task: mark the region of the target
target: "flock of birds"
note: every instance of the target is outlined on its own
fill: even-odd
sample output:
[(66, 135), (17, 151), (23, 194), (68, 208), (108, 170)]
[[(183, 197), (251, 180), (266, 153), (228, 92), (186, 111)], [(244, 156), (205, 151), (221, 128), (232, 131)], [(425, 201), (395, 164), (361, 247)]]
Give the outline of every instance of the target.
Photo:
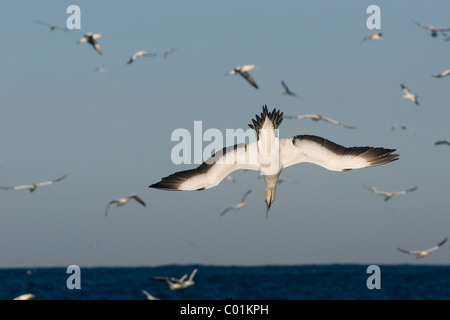
[[(256, 115), (249, 127), (253, 129), (257, 138), (256, 142), (249, 144), (239, 144), (225, 148), (214, 155), (216, 161), (211, 164), (207, 161), (196, 168), (177, 172), (162, 178), (159, 182), (149, 185), (150, 188), (165, 190), (204, 190), (217, 186), (222, 180), (227, 179), (234, 182), (231, 173), (237, 170), (250, 170), (260, 172), (266, 187), (266, 191), (264, 200), (266, 204), (266, 218), (275, 199), (277, 185), (283, 182), (292, 182), (292, 180), (280, 178), (282, 170), (293, 165), (303, 163), (312, 163), (331, 171), (346, 171), (388, 164), (399, 159), (399, 155), (394, 153), (397, 150), (380, 147), (344, 147), (322, 137), (307, 135), (298, 135), (291, 138), (280, 138), (279, 162), (276, 168), (267, 168), (264, 161), (268, 158), (262, 151), (271, 147), (271, 138), (284, 119), (310, 119), (314, 121), (324, 121), (343, 128), (354, 129), (355, 126), (345, 124), (325, 116), (320, 113), (286, 116), (280, 110), (274, 109), (270, 112), (265, 104), (260, 115)], [(186, 274), (180, 278), (156, 276), (151, 279), (166, 282), (171, 290), (187, 288), (195, 284), (193, 279), (199, 269), (197, 265), (190, 275)], [(255, 88), (259, 90), (259, 86), (249, 71), (259, 69), (253, 64), (248, 64), (235, 67), (225, 75), (239, 75)], [(26, 185), (6, 186), (0, 186), (3, 190), (20, 190), (27, 189), (32, 193), (39, 187), (52, 185), (65, 179), (67, 174), (55, 179)], [(146, 204), (138, 194), (133, 193), (125, 197), (110, 200), (107, 204), (105, 212), (106, 218), (111, 205), (122, 206), (133, 200), (146, 208)], [(375, 194), (383, 196), (386, 201), (397, 195), (404, 195), (417, 190), (418, 186), (402, 191), (383, 191), (374, 186), (362, 185), (367, 189)], [(103, 54), (98, 40), (102, 38), (102, 34), (88, 32), (77, 42), (90, 44), (99, 55)], [(415, 255), (418, 259), (426, 256), (446, 243), (447, 237), (437, 245), (425, 250), (408, 250), (397, 248), (400, 252)], [(419, 26), (430, 31), (433, 38), (441, 34), (445, 35), (447, 42), (450, 38), (446, 33), (450, 28), (430, 26), (414, 21)], [(253, 190), (248, 190), (243, 195), (239, 203), (226, 208), (218, 215), (221, 217), (231, 210), (238, 210), (247, 206), (246, 198)], [(418, 95), (407, 88), (404, 84), (399, 84), (404, 93), (402, 98), (408, 100), (419, 106)], [(157, 53), (150, 53), (144, 50), (140, 50), (131, 55), (126, 64), (131, 64), (141, 57), (154, 57)], [(227, 158), (235, 159), (239, 155), (245, 155), (251, 158), (256, 155), (257, 162), (253, 163), (226, 162)], [(68, 29), (42, 21), (35, 21), (39, 24), (47, 26), (51, 31), (58, 30), (69, 31)], [(383, 40), (382, 32), (365, 36), (363, 41)], [(294, 97), (299, 96), (290, 90), (286, 83), (282, 80), (283, 94)], [(14, 300), (26, 300), (34, 298), (33, 294), (29, 293), (14, 298)], [(431, 76), (438, 78), (442, 78), (450, 75), (450, 69)], [(398, 129), (411, 130), (408, 126), (397, 124), (390, 127), (391, 131)], [(438, 140), (435, 145), (450, 145), (450, 140)], [(147, 292), (142, 290), (148, 300), (160, 300)], [(176, 48), (168, 48), (163, 55), (164, 59), (173, 52)], [(106, 72), (106, 69), (98, 67), (98, 72)], [(263, 130), (268, 135), (262, 135)]]

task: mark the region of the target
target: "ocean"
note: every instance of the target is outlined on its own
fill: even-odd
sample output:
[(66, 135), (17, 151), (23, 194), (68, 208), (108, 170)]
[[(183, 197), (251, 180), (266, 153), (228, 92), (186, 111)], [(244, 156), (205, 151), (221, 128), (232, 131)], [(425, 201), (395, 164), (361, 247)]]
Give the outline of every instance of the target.
[(31, 293), (35, 296), (31, 300), (147, 300), (144, 290), (161, 300), (349, 300), (450, 300), (450, 266), (418, 265), (383, 265), (372, 267), (368, 265), (344, 264), (331, 265), (255, 266), (217, 266), (199, 265), (194, 278), (195, 284), (183, 289), (171, 290), (166, 282), (154, 280), (155, 276), (173, 277), (178, 278), (193, 271), (196, 265), (169, 265), (153, 267), (80, 267), (77, 271), (66, 267), (0, 269), (0, 300), (10, 300), (22, 294)]

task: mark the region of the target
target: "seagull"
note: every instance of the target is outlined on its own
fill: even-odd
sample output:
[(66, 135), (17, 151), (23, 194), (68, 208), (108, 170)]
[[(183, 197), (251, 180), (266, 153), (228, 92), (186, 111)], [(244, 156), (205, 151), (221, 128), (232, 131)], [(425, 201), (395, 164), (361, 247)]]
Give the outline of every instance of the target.
[(84, 37), (79, 40), (78, 43), (86, 43), (86, 42), (92, 45), (97, 52), (101, 55), (102, 55), (102, 52), (99, 45), (97, 41), (97, 39), (101, 38), (103, 36), (100, 34), (95, 34), (91, 32), (84, 34)]
[(146, 51), (142, 50), (141, 50), (132, 55), (127, 64), (131, 64), (133, 62), (138, 58), (142, 56), (156, 56), (156, 54), (152, 53), (147, 53)]
[(428, 249), (420, 251), (421, 250), (406, 250), (399, 248), (397, 248), (399, 251), (405, 253), (415, 255), (417, 256), (416, 259), (423, 258), (432, 252), (438, 249), (447, 241), (447, 237), (443, 240), (437, 245)]
[(402, 84), (401, 85), (402, 90), (403, 88), (404, 94), (402, 97), (404, 99), (408, 99), (410, 100), (417, 105), (419, 105), (418, 98), (417, 94), (415, 94), (413, 93)]
[(68, 28), (59, 26), (42, 21), (36, 21), (36, 23), (43, 25), (44, 25), (50, 28), (51, 31), (53, 31), (57, 29), (66, 31), (67, 32), (71, 31)]
[(446, 76), (450, 75), (450, 69), (448, 69), (444, 71), (439, 74), (435, 75), (432, 75), (433, 77), (438, 78), (446, 77)]
[(171, 290), (182, 289), (186, 288), (195, 284), (193, 280), (194, 277), (198, 270), (198, 266), (195, 266), (194, 270), (192, 272), (187, 280), (185, 279), (189, 276), (186, 274), (182, 277), (179, 279), (171, 277), (167, 277), (157, 276), (153, 277), (154, 280), (165, 281), (169, 286)]
[(146, 207), (146, 204), (135, 192), (127, 197), (117, 199), (113, 199), (109, 201), (105, 212), (105, 217), (107, 216), (108, 210), (111, 204), (116, 204), (116, 207), (120, 207), (130, 201), (128, 200), (134, 199), (138, 202), (143, 206)]
[(145, 295), (147, 300), (160, 300), (160, 299), (152, 295), (145, 290), (142, 290), (143, 294)]
[(431, 31), (431, 36), (433, 37), (437, 37), (439, 31), (440, 32), (450, 31), (450, 28), (446, 27), (439, 27), (429, 26), (422, 23), (418, 22), (414, 20), (413, 21), (421, 27), (430, 31)]
[(240, 66), (235, 67), (234, 69), (227, 73), (227, 75), (234, 75), (239, 74), (248, 81), (251, 85), (257, 89), (259, 88), (254, 79), (248, 72), (250, 70), (258, 68), (255, 65), (251, 64), (248, 65)]
[(0, 189), (8, 190), (12, 190), (29, 189), (30, 192), (34, 192), (38, 186), (39, 187), (49, 185), (60, 181), (66, 178), (67, 175), (65, 175), (61, 177), (53, 180), (36, 183), (28, 185), (21, 185), (17, 186), (5, 187), (0, 186)]
[(380, 40), (384, 39), (382, 38), (382, 34), (380, 31), (379, 33), (371, 34), (372, 35), (367, 35), (363, 40), (363, 42), (367, 40)]
[(231, 206), (227, 208), (222, 212), (221, 211), (220, 216), (222, 216), (227, 212), (230, 210), (237, 210), (242, 208), (246, 206), (248, 204), (245, 201), (246, 196), (250, 193), (251, 193), (251, 190), (248, 190), (244, 195), (239, 203), (233, 206)]
[(450, 140), (446, 139), (444, 140), (440, 140), (435, 142), (434, 144), (437, 145), (446, 144), (450, 146)]
[[(264, 177), (266, 188), (265, 200), (266, 206), (266, 219), (268, 216), (269, 210), (275, 199), (276, 188), (279, 176), (283, 169), (296, 164), (307, 162), (315, 164), (332, 171), (344, 171), (375, 166), (389, 163), (398, 159), (399, 154), (391, 154), (397, 150), (378, 147), (353, 147), (347, 148), (321, 137), (310, 135), (298, 135), (291, 138), (278, 139), (278, 129), (283, 119), (283, 113), (275, 109), (270, 113), (264, 104), (261, 115), (252, 120), (253, 124), (249, 124), (250, 128), (254, 129), (257, 141), (248, 144), (242, 143), (223, 148), (195, 169), (177, 172), (161, 179), (162, 180), (148, 187), (166, 190), (205, 190), (216, 186), (228, 175), (237, 170), (250, 170), (259, 171)], [(278, 151), (269, 155), (267, 151), (275, 147)]]
[(365, 186), (364, 184), (364, 187), (376, 194), (380, 194), (380, 195), (384, 196), (385, 199), (383, 200), (387, 201), (391, 198), (396, 195), (401, 195), (414, 191), (419, 187), (417, 186), (416, 186), (410, 189), (402, 191), (389, 191), (391, 192), (382, 191), (373, 186), (371, 187)]
[(351, 129), (353, 129), (356, 127), (352, 126), (343, 124), (339, 122), (328, 117), (324, 116), (320, 113), (316, 113), (318, 114), (309, 114), (293, 116), (285, 116), (285, 118), (290, 119), (300, 119), (309, 118), (315, 121), (323, 120), (336, 125)]
[(169, 54), (173, 53), (174, 50), (175, 52), (175, 48), (168, 48), (163, 54), (163, 58), (165, 59)]
[(281, 83), (285, 90), (283, 93), (283, 94), (292, 96), (297, 97), (297, 95), (291, 91), (289, 89), (283, 80), (282, 79)]
[(27, 294), (23, 294), (18, 296), (13, 299), (14, 300), (29, 300), (36, 297), (34, 296), (36, 295), (34, 295), (30, 293), (25, 293)]

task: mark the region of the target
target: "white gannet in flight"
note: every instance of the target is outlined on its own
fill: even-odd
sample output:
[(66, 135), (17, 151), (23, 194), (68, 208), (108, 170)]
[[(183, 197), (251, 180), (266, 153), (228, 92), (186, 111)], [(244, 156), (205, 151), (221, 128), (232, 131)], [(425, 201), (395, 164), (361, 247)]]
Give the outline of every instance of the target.
[(374, 186), (370, 187), (364, 185), (365, 188), (376, 194), (379, 194), (383, 196), (385, 201), (387, 201), (391, 198), (396, 195), (403, 195), (416, 190), (419, 187), (417, 186), (406, 190), (400, 191), (389, 191), (391, 192), (383, 191), (378, 189)]
[(52, 31), (56, 30), (57, 29), (62, 30), (67, 32), (71, 31), (68, 28), (59, 26), (42, 21), (36, 21), (36, 23), (47, 26)]
[(309, 114), (293, 116), (285, 116), (285, 118), (290, 119), (300, 119), (309, 118), (313, 120), (314, 121), (324, 120), (324, 121), (340, 126), (351, 129), (352, 129), (356, 128), (353, 126), (342, 124), (342, 123), (328, 117), (324, 116), (320, 113), (316, 113), (318, 114)]
[(254, 87), (257, 89), (259, 88), (253, 77), (247, 72), (250, 70), (258, 68), (254, 65), (252, 64), (248, 64), (250, 65), (238, 66), (236, 67), (225, 75), (234, 75), (239, 74), (245, 79)]
[(290, 91), (290, 90), (283, 80), (282, 79), (281, 84), (285, 90), (283, 93), (283, 94), (292, 96), (297, 97), (297, 96), (294, 92)]
[(446, 144), (450, 146), (450, 141), (449, 139), (445, 139), (443, 140), (439, 140), (434, 143), (436, 145)]
[(368, 35), (363, 39), (363, 42), (373, 40), (380, 40), (384, 39), (382, 38), (382, 34), (383, 33), (379, 32), (374, 34)]
[(169, 286), (171, 290), (182, 289), (186, 288), (195, 284), (196, 283), (192, 280), (196, 274), (198, 270), (198, 266), (195, 266), (194, 270), (191, 273), (188, 279), (187, 280), (188, 274), (186, 274), (182, 277), (179, 279), (172, 277), (155, 276), (152, 279), (166, 282)]
[(408, 99), (410, 100), (417, 105), (419, 105), (418, 98), (417, 94), (412, 93), (407, 87), (402, 84), (401, 83), (401, 87), (404, 92), (404, 95), (401, 97), (404, 99)]
[(431, 31), (431, 36), (433, 37), (437, 37), (439, 31), (440, 32), (450, 31), (450, 28), (448, 27), (438, 27), (426, 25), (417, 21), (413, 20), (413, 21), (421, 27), (430, 31)]
[(168, 48), (168, 50), (167, 48), (163, 54), (163, 57), (164, 59), (168, 57), (167, 56), (175, 51), (175, 48)]
[(400, 155), (391, 153), (397, 150), (368, 146), (347, 148), (321, 137), (310, 135), (298, 135), (291, 138), (278, 138), (278, 129), (283, 119), (283, 113), (275, 109), (271, 112), (268, 111), (267, 106), (263, 106), (261, 116), (256, 115), (249, 127), (255, 130), (257, 141), (247, 144), (243, 143), (226, 147), (218, 151), (210, 158), (196, 168), (178, 172), (162, 178), (160, 182), (151, 185), (148, 187), (166, 190), (205, 190), (216, 186), (228, 175), (237, 170), (250, 170), (259, 171), (264, 177), (266, 188), (265, 200), (266, 204), (266, 219), (270, 208), (275, 199), (276, 188), (280, 173), (283, 169), (293, 165), (305, 162), (316, 164), (332, 171), (344, 171), (381, 165), (397, 160)]
[(156, 56), (156, 54), (152, 53), (148, 53), (144, 50), (140, 50), (142, 51), (138, 51), (131, 56), (127, 63), (128, 64), (130, 64), (140, 57), (145, 56)]
[(146, 205), (144, 201), (135, 193), (132, 194), (126, 197), (117, 199), (113, 199), (109, 201), (107, 207), (106, 206), (105, 216), (107, 216), (108, 210), (110, 206), (111, 205), (115, 203), (116, 205), (116, 207), (118, 207), (122, 206), (127, 203), (132, 199), (136, 200), (138, 202), (143, 206), (145, 207)]
[(415, 255), (417, 256), (416, 259), (423, 258), (432, 252), (438, 249), (447, 241), (447, 237), (443, 240), (437, 245), (428, 249), (424, 250), (406, 250), (399, 248), (397, 248), (399, 251), (405, 253)]
[(100, 47), (97, 41), (97, 39), (101, 38), (103, 36), (100, 34), (95, 34), (91, 32), (87, 33), (77, 42), (80, 43), (87, 43), (91, 44), (96, 51), (101, 55), (102, 55), (102, 52)]
[(145, 295), (147, 300), (160, 300), (160, 299), (152, 295), (145, 290), (142, 290), (143, 294)]
[(450, 69), (448, 69), (444, 71), (439, 74), (435, 75), (432, 75), (433, 77), (438, 78), (446, 77), (446, 76), (450, 75)]
[(237, 210), (242, 208), (248, 205), (247, 204), (245, 201), (246, 196), (250, 193), (251, 193), (251, 190), (248, 190), (243, 196), (241, 200), (238, 204), (231, 206), (230, 206), (220, 213), (220, 216), (222, 216), (227, 212), (230, 210)]
[(54, 183), (58, 182), (64, 179), (68, 175), (65, 175), (61, 177), (53, 180), (36, 183), (28, 185), (22, 185), (16, 186), (4, 187), (0, 186), (0, 189), (8, 190), (12, 190), (29, 189), (30, 193), (31, 192), (35, 191), (37, 187), (39, 187), (53, 184)]
[(14, 300), (29, 300), (36, 297), (34, 296), (36, 295), (29, 293), (25, 293), (27, 294), (23, 294), (18, 296), (13, 299)]

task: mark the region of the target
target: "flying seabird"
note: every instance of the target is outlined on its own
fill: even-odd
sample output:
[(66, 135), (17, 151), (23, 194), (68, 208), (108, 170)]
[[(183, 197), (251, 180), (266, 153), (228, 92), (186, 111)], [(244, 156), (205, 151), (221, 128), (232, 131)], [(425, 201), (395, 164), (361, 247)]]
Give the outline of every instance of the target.
[(87, 43), (91, 44), (96, 51), (101, 55), (102, 55), (102, 52), (99, 45), (97, 41), (97, 39), (101, 38), (103, 36), (100, 34), (95, 34), (91, 32), (87, 33), (77, 42), (80, 43)]
[(168, 48), (163, 54), (163, 58), (165, 59), (169, 54), (173, 53), (174, 50), (175, 52), (175, 48)]
[(230, 210), (237, 210), (242, 208), (246, 206), (248, 204), (245, 201), (246, 196), (250, 193), (251, 193), (251, 190), (248, 190), (243, 196), (241, 200), (238, 204), (231, 206), (230, 206), (220, 213), (220, 216), (222, 216), (227, 212)]
[(353, 129), (356, 127), (352, 126), (343, 124), (335, 120), (328, 117), (324, 116), (320, 113), (316, 113), (318, 114), (309, 114), (293, 116), (285, 116), (285, 118), (290, 119), (300, 119), (309, 118), (315, 121), (323, 120), (336, 125), (351, 129)]
[(171, 290), (182, 289), (186, 288), (195, 284), (193, 280), (194, 277), (198, 270), (198, 266), (195, 266), (194, 270), (192, 272), (187, 280), (185, 279), (189, 276), (186, 274), (182, 277), (179, 279), (172, 277), (155, 276), (152, 279), (166, 282), (169, 286)]
[(118, 207), (122, 206), (127, 203), (132, 199), (136, 200), (138, 202), (143, 206), (145, 207), (146, 205), (144, 201), (135, 193), (134, 193), (126, 197), (117, 199), (113, 199), (108, 202), (105, 213), (105, 217), (107, 216), (108, 210), (111, 204), (116, 204), (116, 207)]
[(291, 91), (290, 90), (283, 80), (282, 79), (281, 83), (285, 90), (283, 93), (283, 94), (292, 96), (297, 97), (297, 95)]
[(406, 250), (399, 248), (397, 248), (399, 251), (405, 253), (415, 255), (417, 256), (416, 259), (423, 258), (432, 252), (438, 249), (447, 241), (447, 237), (443, 240), (437, 245), (428, 249), (420, 251), (421, 250)]
[(384, 196), (384, 200), (387, 201), (391, 198), (396, 195), (401, 195), (414, 191), (419, 187), (417, 186), (416, 186), (410, 189), (402, 191), (392, 191), (388, 192), (386, 191), (382, 191), (378, 189), (374, 186), (370, 187), (364, 185), (365, 188), (376, 194), (380, 194), (380, 195)]
[(383, 33), (379, 32), (374, 34), (368, 35), (363, 39), (363, 43), (364, 42), (367, 40), (380, 40), (384, 39), (382, 38), (382, 34)]
[(37, 187), (39, 187), (49, 185), (60, 181), (64, 179), (68, 175), (65, 175), (61, 177), (53, 180), (36, 183), (28, 185), (21, 185), (17, 186), (5, 187), (0, 186), (0, 189), (8, 190), (12, 190), (29, 189), (30, 193), (31, 192), (35, 191)]
[(415, 135), (414, 131), (408, 126), (404, 124), (402, 124), (398, 122), (396, 122), (396, 123), (390, 126), (390, 130), (388, 131), (394, 131), (398, 129), (405, 130), (409, 131)]
[(432, 75), (433, 77), (438, 78), (446, 77), (446, 76), (450, 75), (450, 69), (448, 69), (444, 71), (439, 74), (435, 75)]
[(256, 83), (254, 79), (248, 72), (250, 70), (258, 68), (254, 65), (252, 64), (248, 64), (250, 65), (238, 66), (236, 67), (225, 75), (234, 75), (239, 74), (248, 81), (251, 85), (257, 89), (258, 89), (258, 85)]
[[(275, 199), (276, 188), (280, 173), (283, 169), (298, 163), (309, 162), (323, 167), (332, 171), (344, 171), (386, 164), (398, 159), (399, 154), (391, 154), (397, 150), (378, 147), (353, 147), (347, 148), (321, 137), (310, 135), (298, 135), (291, 138), (278, 138), (278, 129), (283, 119), (283, 113), (275, 109), (271, 112), (268, 111), (267, 106), (263, 106), (261, 116), (256, 115), (249, 127), (255, 130), (257, 141), (247, 144), (243, 143), (223, 148), (195, 169), (177, 172), (161, 179), (160, 182), (151, 185), (148, 187), (166, 190), (204, 190), (217, 186), (227, 175), (239, 169), (259, 171), (264, 176), (266, 187), (265, 201), (266, 205), (266, 219), (270, 208)], [(270, 150), (277, 150), (271, 153)]]
[(146, 51), (142, 50), (133, 54), (127, 63), (127, 64), (131, 64), (133, 62), (138, 58), (142, 56), (156, 56), (156, 54), (152, 53), (147, 53)]
[(402, 84), (401, 85), (402, 90), (403, 88), (404, 94), (402, 97), (404, 99), (408, 99), (410, 100), (417, 105), (419, 105), (418, 98), (417, 94), (415, 94), (413, 93)]
[(431, 31), (431, 36), (433, 37), (437, 37), (439, 31), (440, 32), (450, 31), (450, 28), (448, 27), (437, 27), (426, 25), (417, 21), (413, 20), (413, 21), (421, 27), (430, 31)]
[(50, 28), (51, 31), (53, 31), (57, 29), (66, 31), (67, 32), (71, 31), (68, 28), (59, 26), (42, 21), (36, 21), (36, 23), (43, 25), (44, 25)]
[(23, 294), (18, 296), (13, 299), (14, 300), (29, 300), (36, 297), (34, 296), (36, 295), (29, 293), (25, 293), (27, 294)]
[(143, 294), (145, 295), (147, 300), (160, 300), (160, 299), (152, 295), (145, 290), (142, 290)]
[(446, 140), (440, 140), (435, 142), (434, 144), (437, 145), (446, 144), (450, 146), (450, 140), (448, 139), (444, 139)]

